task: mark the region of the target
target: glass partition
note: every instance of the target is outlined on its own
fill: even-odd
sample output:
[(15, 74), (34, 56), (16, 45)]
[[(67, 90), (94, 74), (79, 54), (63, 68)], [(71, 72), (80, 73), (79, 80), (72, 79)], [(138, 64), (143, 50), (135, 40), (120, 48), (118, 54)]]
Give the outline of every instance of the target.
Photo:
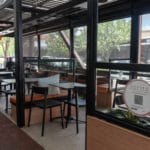
[(140, 18), (141, 18), (140, 22), (141, 20), (140, 25), (140, 38), (139, 53), (139, 58), (138, 63), (143, 64), (150, 64), (150, 55), (149, 51), (150, 47), (150, 20), (149, 22), (150, 18), (150, 14), (144, 14), (146, 15), (141, 15)]
[(109, 62), (110, 59), (130, 58), (130, 46), (131, 22), (131, 18), (123, 18), (125, 19), (120, 19), (106, 22), (100, 23), (98, 25), (98, 39), (97, 44), (98, 42), (97, 51), (97, 61), (102, 62)]
[[(64, 41), (59, 32), (52, 32), (54, 33), (42, 34), (41, 37), (41, 58), (44, 59), (48, 59), (65, 58), (69, 58), (70, 54), (69, 50)], [(64, 30), (66, 31), (63, 31), (66, 36), (67, 39), (69, 39), (69, 30)]]
[(87, 48), (87, 27), (85, 26), (81, 27), (79, 27), (74, 29), (74, 46), (75, 50), (78, 54), (80, 58), (83, 62), (85, 65), (86, 67), (86, 62), (87, 56), (86, 52)]

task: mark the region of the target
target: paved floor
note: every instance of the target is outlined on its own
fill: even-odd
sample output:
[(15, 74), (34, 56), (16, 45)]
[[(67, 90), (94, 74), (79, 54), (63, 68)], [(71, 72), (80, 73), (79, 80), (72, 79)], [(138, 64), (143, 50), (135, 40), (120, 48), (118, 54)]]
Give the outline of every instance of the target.
[[(30, 136), (37, 142), (45, 148), (45, 150), (85, 150), (85, 124), (79, 124), (79, 134), (76, 134), (76, 127), (75, 122), (70, 123), (67, 128), (63, 129), (62, 129), (60, 124), (60, 120), (55, 120), (52, 122), (46, 123), (45, 130), (45, 136), (43, 137), (41, 137), (41, 124), (33, 125), (32, 125), (29, 127), (24, 127), (22, 130), (24, 131)], [(3, 111), (4, 113), (5, 105), (5, 97), (1, 97), (0, 100), (0, 111)], [(85, 120), (85, 108), (81, 108), (79, 113), (80, 115), (80, 117), (78, 117), (82, 120)], [(11, 111), (10, 109), (9, 111)]]
[(30, 127), (25, 127), (23, 130), (28, 134), (36, 141), (41, 145), (47, 150), (84, 150), (85, 148), (85, 125), (83, 124), (81, 124), (79, 128), (80, 130), (79, 134), (76, 134), (75, 125), (76, 124), (69, 124), (69, 125), (66, 129), (62, 129), (59, 123), (57, 122), (51, 122), (46, 124), (45, 132), (45, 136), (43, 137), (41, 137), (41, 125), (33, 125)]
[(12, 149), (17, 150), (44, 150), (38, 143), (29, 136), (24, 132), (17, 127), (13, 122), (8, 119), (8, 117), (1, 112), (0, 113), (0, 150), (14, 150)]

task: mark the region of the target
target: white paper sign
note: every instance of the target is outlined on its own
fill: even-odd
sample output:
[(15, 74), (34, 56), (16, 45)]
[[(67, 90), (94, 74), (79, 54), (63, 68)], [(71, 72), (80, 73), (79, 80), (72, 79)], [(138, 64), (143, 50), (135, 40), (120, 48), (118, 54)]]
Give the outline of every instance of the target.
[(126, 86), (125, 91), (123, 96), (124, 98), (125, 103), (129, 109), (131, 111), (137, 115), (143, 115), (141, 116), (145, 115), (150, 114), (150, 84), (147, 82), (143, 80), (134, 79), (129, 82), (128, 83)]

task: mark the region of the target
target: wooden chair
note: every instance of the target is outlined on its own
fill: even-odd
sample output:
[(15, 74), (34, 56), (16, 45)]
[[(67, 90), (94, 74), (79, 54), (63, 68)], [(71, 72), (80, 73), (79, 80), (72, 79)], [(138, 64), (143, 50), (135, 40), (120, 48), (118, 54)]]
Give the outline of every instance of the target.
[[(31, 101), (29, 110), (28, 125), (29, 126), (30, 126), (30, 122), (31, 118), (32, 107), (37, 107), (41, 109), (43, 109), (43, 113), (42, 126), (42, 131), (41, 135), (44, 136), (44, 132), (45, 120), (46, 109), (48, 108), (50, 109), (54, 107), (60, 107), (61, 119), (62, 128), (64, 128), (63, 125), (63, 114), (62, 107), (61, 103), (55, 100), (49, 100), (47, 99), (48, 91), (48, 87), (37, 87), (33, 86), (32, 89), (31, 97)], [(43, 95), (43, 100), (38, 101), (34, 101), (34, 94), (39, 94)]]

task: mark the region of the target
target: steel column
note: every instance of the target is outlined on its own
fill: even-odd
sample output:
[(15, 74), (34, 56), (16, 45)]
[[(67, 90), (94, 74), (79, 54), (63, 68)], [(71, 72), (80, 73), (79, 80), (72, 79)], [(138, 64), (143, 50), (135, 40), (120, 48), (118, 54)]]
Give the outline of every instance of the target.
[[(138, 11), (135, 6), (136, 5), (136, 1), (134, 0), (132, 0), (131, 5), (131, 11), (132, 9), (131, 14), (132, 19), (131, 24), (131, 44), (130, 57), (131, 63), (136, 63), (136, 64), (138, 63), (139, 51), (140, 35), (140, 17), (138, 13)], [(136, 78), (137, 74), (138, 73), (132, 72), (131, 73), (131, 78)]]
[(41, 56), (41, 35), (38, 34), (37, 36), (38, 48), (38, 70), (39, 68)]
[[(72, 25), (70, 25), (71, 27), (70, 27), (70, 57), (71, 59), (74, 59), (73, 61), (73, 64), (72, 64), (73, 65), (73, 81), (75, 81), (75, 59), (74, 58), (75, 58), (75, 55), (74, 55), (74, 28), (72, 27)], [(71, 24), (71, 23), (70, 23)]]
[(74, 53), (74, 28), (72, 26), (70, 29), (70, 56), (71, 58), (75, 58)]
[(22, 1), (20, 0), (14, 0), (14, 4), (15, 20), (15, 53), (16, 65), (15, 63), (16, 71), (16, 104), (17, 104), (16, 106), (17, 124), (19, 127), (23, 127), (24, 125), (24, 72), (23, 55), (22, 38), (22, 9), (21, 5)]
[(97, 33), (98, 15), (98, 1), (96, 0), (88, 0), (88, 21), (87, 38), (87, 90), (86, 94), (87, 102), (87, 113), (88, 115), (92, 115), (95, 110), (95, 100), (96, 82), (96, 70), (95, 63), (96, 65), (97, 42)]
[(140, 22), (140, 16), (135, 14), (132, 15), (131, 30), (131, 48), (130, 55), (131, 63), (138, 63), (138, 57), (139, 53), (138, 55), (139, 51), (138, 51), (139, 49), (139, 39), (140, 35), (139, 32), (140, 28), (139, 30)]

